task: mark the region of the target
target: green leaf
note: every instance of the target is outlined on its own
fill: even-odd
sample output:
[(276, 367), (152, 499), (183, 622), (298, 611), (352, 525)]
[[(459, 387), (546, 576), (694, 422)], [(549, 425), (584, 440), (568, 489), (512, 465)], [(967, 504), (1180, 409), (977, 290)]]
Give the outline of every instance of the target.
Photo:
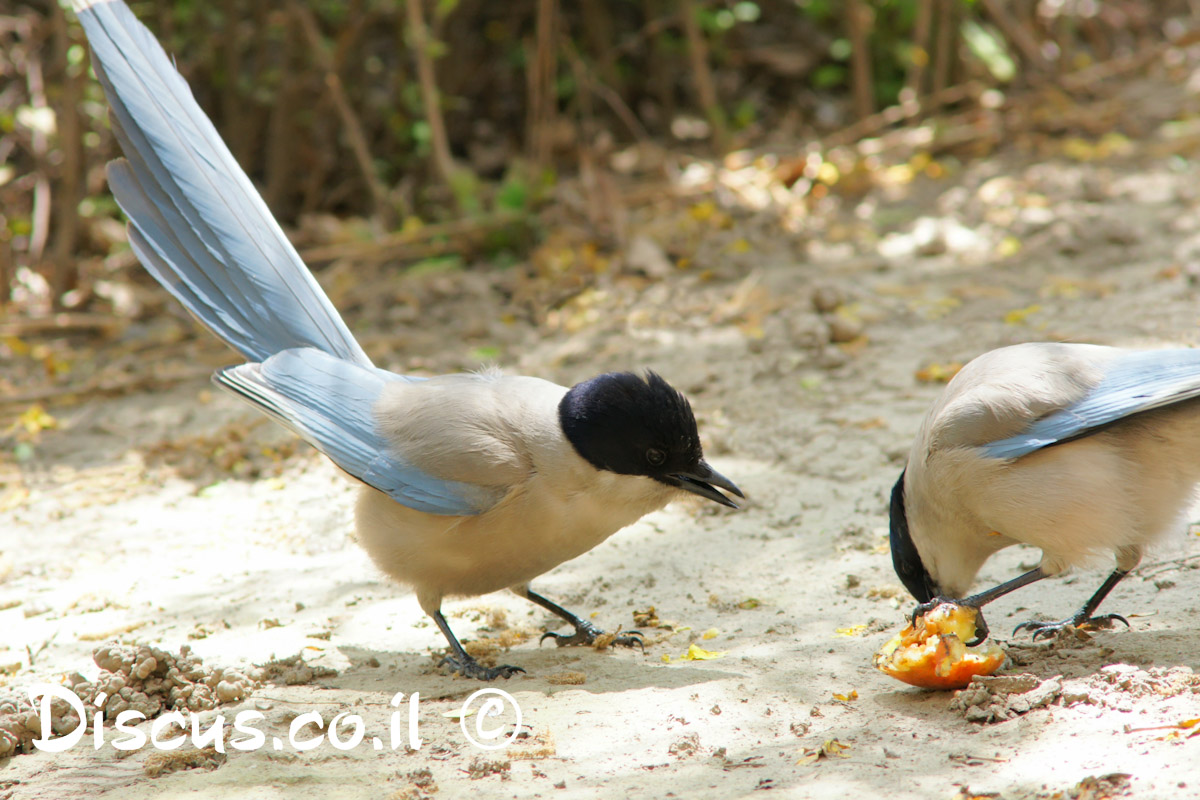
[(530, 191), (528, 186), (523, 180), (510, 178), (502, 184), (496, 196), (496, 207), (501, 210), (519, 212), (524, 211), (528, 208), (530, 200)]
[(819, 67), (813, 72), (811, 82), (815, 89), (829, 89), (845, 85), (848, 73), (845, 67), (838, 65), (827, 64)]
[(481, 346), (473, 349), (470, 353), (470, 357), (474, 360), (482, 362), (491, 361), (495, 361), (500, 356), (500, 348), (496, 346)]
[(1003, 40), (994, 30), (969, 19), (962, 23), (962, 35), (970, 50), (985, 66), (997, 81), (1006, 82), (1012, 81), (1016, 74), (1016, 66)]
[(450, 272), (461, 270), (464, 265), (462, 257), (456, 254), (437, 256), (424, 259), (413, 264), (407, 271), (409, 275), (417, 276)]
[(471, 169), (460, 168), (454, 171), (450, 179), (450, 187), (460, 209), (464, 212), (470, 214), (478, 214), (482, 209), (480, 198), (480, 180)]

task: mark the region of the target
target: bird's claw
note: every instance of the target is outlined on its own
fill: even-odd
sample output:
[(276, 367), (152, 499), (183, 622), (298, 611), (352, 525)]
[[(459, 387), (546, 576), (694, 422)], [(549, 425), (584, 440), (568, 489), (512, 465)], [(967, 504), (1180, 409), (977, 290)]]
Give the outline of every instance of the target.
[(1113, 623), (1118, 621), (1131, 628), (1130, 623), (1122, 616), (1118, 614), (1107, 614), (1099, 616), (1089, 617), (1078, 616), (1055, 622), (1039, 621), (1033, 620), (1022, 623), (1015, 628), (1013, 632), (1014, 636), (1023, 631), (1032, 631), (1032, 641), (1038, 641), (1045, 639), (1050, 639), (1060, 631), (1069, 629), (1078, 630), (1093, 629), (1103, 627), (1111, 627)]
[(912, 612), (910, 621), (914, 626), (918, 618), (926, 615), (939, 605), (948, 604), (961, 605), (961, 601), (954, 599), (938, 595), (926, 602), (916, 605)]
[(1126, 618), (1118, 614), (1106, 614), (1098, 617), (1094, 617), (1087, 621), (1091, 624), (1106, 627), (1112, 627), (1110, 623), (1119, 621), (1124, 624), (1127, 628), (1131, 628), (1131, 625)]
[(491, 681), (501, 677), (507, 679), (517, 673), (525, 673), (524, 668), (508, 665), (503, 665), (495, 667), (485, 667), (473, 658), (462, 659), (448, 654), (439, 663), (439, 667), (448, 665), (452, 674), (457, 673), (465, 677), (485, 681)]
[[(585, 621), (576, 627), (574, 633), (569, 635), (546, 631), (539, 640), (539, 645), (549, 638), (553, 639), (558, 647), (571, 646), (590, 646), (600, 637), (604, 635), (604, 631), (591, 623)], [(636, 630), (625, 630), (617, 633), (610, 643), (614, 645), (630, 647), (638, 647), (645, 653), (643, 634)]]
[(969, 647), (977, 646), (988, 638), (990, 629), (980, 607), (965, 603), (961, 600), (942, 596), (937, 596), (928, 601), (917, 605), (914, 609), (911, 616), (911, 624), (915, 626), (918, 618), (926, 615), (939, 605), (948, 604), (973, 609), (977, 612), (975, 637), (964, 644)]
[(976, 633), (974, 638), (964, 643), (968, 647), (974, 647), (980, 644), (987, 639), (990, 633), (990, 629), (980, 609), (976, 621)]
[(645, 654), (644, 634), (637, 630), (626, 630), (618, 632), (611, 644), (633, 648), (634, 646), (639, 647), (643, 655)]
[(1074, 626), (1067, 625), (1065, 626), (1047, 626), (1035, 629), (1032, 632), (1031, 640), (1035, 642), (1043, 640), (1048, 640), (1054, 637), (1059, 630), (1065, 630)]
[(915, 626), (918, 618), (922, 617), (929, 613), (938, 604), (935, 599), (925, 603), (921, 603), (915, 606), (912, 611), (910, 617), (910, 624)]

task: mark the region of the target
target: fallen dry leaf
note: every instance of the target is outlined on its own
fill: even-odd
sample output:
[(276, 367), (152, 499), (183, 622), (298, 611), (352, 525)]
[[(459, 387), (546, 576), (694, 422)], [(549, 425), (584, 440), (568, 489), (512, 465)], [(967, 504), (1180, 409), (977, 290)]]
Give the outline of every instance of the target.
[(1077, 800), (1109, 800), (1129, 794), (1131, 774), (1125, 773), (1113, 773), (1101, 776), (1087, 776), (1067, 792), (1068, 796)]
[(815, 763), (824, 758), (846, 758), (850, 757), (844, 752), (850, 749), (850, 746), (842, 743), (836, 739), (828, 739), (818, 747), (805, 749), (795, 764), (800, 765), (806, 765)]
[[(692, 643), (684, 654), (678, 658), (682, 661), (713, 660), (722, 658), (726, 655), (727, 651), (712, 651), (706, 650), (693, 643)], [(671, 657), (664, 654), (663, 659), (664, 663), (671, 663)]]
[(28, 434), (35, 437), (43, 430), (57, 427), (58, 423), (55, 417), (50, 414), (39, 404), (35, 403), (22, 412), (10, 428), (9, 433), (21, 428)]
[(943, 383), (947, 382), (955, 376), (962, 368), (963, 364), (959, 362), (951, 362), (946, 364), (933, 363), (919, 370), (915, 373), (915, 377), (918, 381), (926, 383)]
[(552, 757), (556, 754), (556, 744), (553, 736), (549, 731), (544, 731), (533, 736), (519, 737), (514, 744), (507, 749), (505, 755), (512, 760), (540, 760)]
[(1009, 235), (1003, 238), (998, 244), (996, 248), (996, 255), (1000, 258), (1008, 258), (1017, 254), (1022, 248), (1022, 243), (1017, 237)]
[(1023, 308), (1011, 310), (1004, 315), (1004, 323), (1010, 325), (1019, 325), (1025, 323), (1028, 317), (1040, 311), (1043, 307), (1039, 304), (1033, 304)]
[(547, 676), (547, 682), (553, 685), (583, 685), (586, 681), (586, 674), (578, 671), (564, 671), (566, 672), (554, 673)]
[(592, 643), (592, 646), (595, 650), (602, 651), (609, 648), (614, 643), (618, 636), (618, 633), (612, 632), (607, 632), (599, 634)]
[(677, 626), (676, 622), (672, 620), (663, 620), (658, 617), (655, 606), (651, 606), (644, 610), (635, 610), (632, 612), (635, 628), (640, 629), (652, 628), (668, 630), (676, 630)]

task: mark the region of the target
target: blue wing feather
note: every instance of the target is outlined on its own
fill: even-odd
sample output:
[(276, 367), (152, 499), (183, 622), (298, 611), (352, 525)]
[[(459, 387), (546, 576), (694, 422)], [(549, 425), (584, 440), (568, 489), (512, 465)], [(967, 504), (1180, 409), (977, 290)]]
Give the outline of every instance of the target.
[(201, 271), (180, 272), (172, 266), (190, 259), (204, 258), (207, 252), (190, 227), (185, 225), (171, 225), (162, 210), (171, 206), (161, 195), (157, 184), (142, 186), (127, 161), (110, 163), (108, 172), (109, 182), (126, 215), (138, 222), (129, 227), (129, 238), (132, 249), (146, 269), (188, 309), (207, 308), (211, 313), (194, 316), (226, 343), (251, 339), (257, 323), (248, 319), (236, 304), (214, 302), (213, 298), (220, 297), (220, 289)]
[(117, 0), (75, 0), (76, 12), (91, 45), (93, 66), (109, 100), (115, 131), (129, 162), (112, 170), (114, 193), (139, 237), (139, 255), (148, 257), (147, 267), (198, 318), (250, 360), (261, 361), (284, 349), (311, 346), (366, 366), (370, 362), (192, 96), (187, 85), (151, 33)]
[(260, 363), (246, 364), (222, 370), (213, 377), (216, 382), (250, 402), (309, 442), (344, 470), (410, 508), (425, 512), (446, 515), (475, 515), (487, 509), (494, 500), (486, 489), (469, 484), (436, 478), (411, 464), (377, 432), (373, 410), (385, 386), (392, 381), (416, 382), (424, 379), (403, 376), (342, 360), (312, 348), (285, 350)]
[(1050, 445), (1085, 435), (1099, 428), (1137, 413), (1200, 397), (1200, 350), (1171, 349), (1150, 351), (1134, 351), (1116, 358), (1109, 364), (1101, 381), (1084, 396), (1069, 406), (1038, 419), (1018, 435), (989, 443), (982, 448), (989, 457), (1004, 459), (1016, 458)]
[(130, 244), (148, 271), (198, 319), (253, 362), (219, 372), (213, 379), (303, 437), (347, 472), (411, 508), (432, 514), (465, 515), (481, 513), (496, 501), (495, 490), (437, 478), (416, 467), (378, 433), (373, 408), (389, 381), (421, 381), (374, 368), (194, 99), (188, 87), (154, 37), (119, 0), (73, 0), (91, 47), (93, 65), (109, 100), (113, 129), (127, 159), (109, 165), (111, 189), (130, 221)]

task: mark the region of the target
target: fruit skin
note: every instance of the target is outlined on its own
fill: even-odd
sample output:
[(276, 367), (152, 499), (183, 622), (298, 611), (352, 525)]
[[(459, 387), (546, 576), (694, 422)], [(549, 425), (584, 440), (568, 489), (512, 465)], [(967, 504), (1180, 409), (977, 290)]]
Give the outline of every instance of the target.
[(875, 666), (886, 674), (908, 684), (926, 689), (945, 690), (965, 688), (975, 675), (990, 675), (1002, 667), (1008, 657), (1003, 649), (991, 641), (969, 649), (963, 642), (974, 637), (977, 609), (944, 602), (909, 625), (877, 651), (874, 658)]

